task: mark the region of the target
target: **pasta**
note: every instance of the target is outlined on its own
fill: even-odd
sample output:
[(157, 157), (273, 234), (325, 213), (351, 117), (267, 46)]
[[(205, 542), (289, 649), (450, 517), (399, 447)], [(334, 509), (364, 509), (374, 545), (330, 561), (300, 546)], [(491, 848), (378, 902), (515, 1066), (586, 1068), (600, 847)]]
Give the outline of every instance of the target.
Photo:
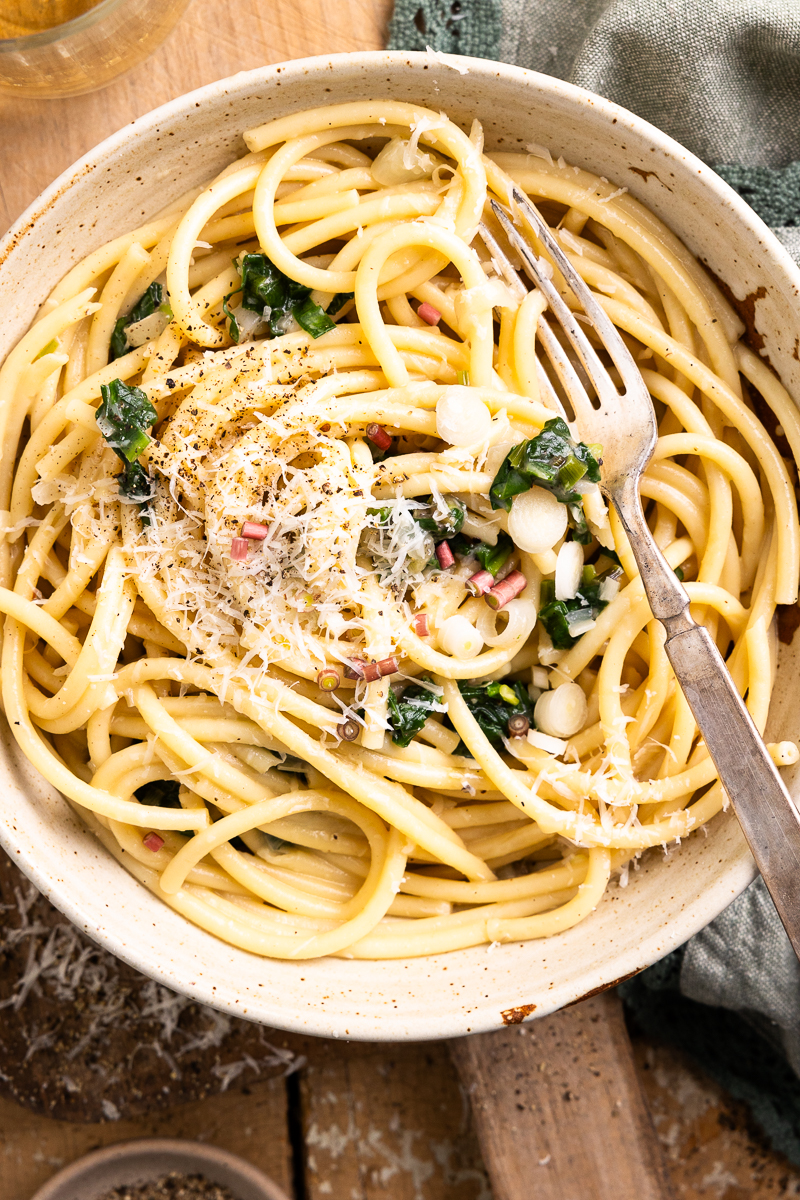
[[(484, 153), (479, 123), (468, 135), (444, 115), (406, 102), (366, 101), (295, 113), (245, 133), (245, 156), (145, 225), (94, 251), (59, 283), (2, 369), (2, 696), (18, 745), (130, 873), (191, 922), (244, 949), (275, 958), (396, 958), (554, 935), (585, 919), (643, 851), (686, 837), (725, 807), (725, 795), (669, 664), (622, 529), (598, 490), (603, 448), (585, 445), (553, 408), (554, 381), (535, 351), (543, 297), (502, 277), (480, 232), (491, 194), (506, 203), (511, 180), (540, 204), (568, 256), (628, 341), (658, 410), (660, 441), (641, 488), (654, 536), (721, 650), (760, 731), (764, 730), (775, 668), (774, 610), (796, 600), (800, 556), (793, 468), (765, 431), (754, 398), (772, 409), (796, 459), (800, 453), (800, 419), (782, 384), (745, 343), (737, 315), (679, 240), (627, 192), (532, 146), (530, 154)], [(777, 764), (797, 761), (796, 746), (770, 745)]]

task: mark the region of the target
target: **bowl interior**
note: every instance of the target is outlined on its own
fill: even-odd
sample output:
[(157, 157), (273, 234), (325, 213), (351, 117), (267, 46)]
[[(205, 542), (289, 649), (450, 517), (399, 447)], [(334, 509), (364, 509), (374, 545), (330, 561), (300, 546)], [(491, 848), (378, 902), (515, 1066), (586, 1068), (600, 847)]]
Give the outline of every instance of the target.
[[(748, 296), (769, 358), (795, 396), (800, 394), (799, 343), (784, 314), (796, 307), (800, 275), (776, 239), (734, 193), (686, 150), (624, 110), (560, 81), (482, 60), (465, 60), (467, 75), (423, 55), (385, 52), (300, 61), (236, 76), (158, 109), (97, 148), (42, 195), (0, 247), (0, 294), (7, 298), (0, 353), (7, 353), (27, 327), (38, 305), (70, 266), (103, 242), (135, 226), (242, 152), (241, 130), (290, 111), (366, 97), (404, 99), (444, 110), (466, 128), (479, 116), (489, 150), (523, 150), (532, 141), (625, 187), (657, 213), (741, 300)], [(624, 889), (614, 884), (590, 919), (564, 934), (544, 941), (469, 950), (417, 960), (358, 962), (336, 959), (294, 963), (262, 959), (224, 944), (185, 921), (134, 881), (86, 830), (63, 799), (21, 759), (8, 730), (3, 731), (0, 774), (6, 797), (0, 817), (0, 839), (18, 864), (71, 920), (118, 956), (166, 985), (227, 1011), (274, 1026), (328, 1036), (391, 1040), (457, 1036), (522, 1019), (521, 1010), (538, 1017), (641, 969), (684, 941), (721, 911), (754, 877), (753, 865), (735, 819), (725, 813), (679, 846), (646, 855)], [(797, 652), (782, 646), (769, 738), (798, 737), (800, 718), (792, 701), (798, 671)], [(800, 770), (785, 774), (795, 795), (800, 791)]]

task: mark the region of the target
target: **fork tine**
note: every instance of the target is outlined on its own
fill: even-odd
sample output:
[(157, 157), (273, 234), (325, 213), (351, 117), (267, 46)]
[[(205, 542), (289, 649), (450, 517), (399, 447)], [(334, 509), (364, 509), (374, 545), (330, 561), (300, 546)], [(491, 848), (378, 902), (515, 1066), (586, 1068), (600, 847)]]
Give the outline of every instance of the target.
[[(565, 303), (552, 282), (547, 271), (549, 264), (545, 264), (533, 254), (529, 245), (520, 235), (503, 209), (492, 199), (492, 207), (514, 249), (521, 255), (524, 269), (543, 292), (551, 309), (561, 325), (566, 335), (578, 354), (601, 401), (613, 402), (618, 393), (608, 373), (573, 314)], [(579, 280), (585, 292), (591, 296), (583, 282), (562, 254), (573, 275)], [(559, 249), (547, 230), (550, 241)], [(576, 292), (577, 297), (582, 303), (582, 297)]]
[(593, 407), (589, 396), (581, 380), (567, 354), (546, 319), (542, 315), (537, 324), (540, 341), (560, 380), (577, 418), (585, 425), (592, 420)]
[(619, 332), (562, 250), (536, 207), (516, 185), (512, 190), (512, 199), (524, 217), (529, 223), (558, 268), (599, 335), (604, 346), (618, 370), (626, 388), (636, 393), (641, 389), (641, 376), (638, 368)]
[(482, 220), (478, 228), (478, 234), (489, 252), (494, 266), (499, 269), (504, 280), (509, 287), (516, 301), (521, 302), (527, 294), (527, 290), (518, 275), (513, 265), (487, 225)]
[(572, 423), (557, 393), (538, 356), (536, 356), (536, 370), (541, 402), (547, 407), (554, 410), (570, 426), (571, 432), (575, 432), (572, 428)]
[[(477, 231), (491, 256), (492, 264), (506, 282), (515, 298), (521, 301), (527, 296), (528, 290), (520, 279), (516, 268), (485, 222), (481, 222)], [(544, 404), (556, 412), (571, 426), (571, 421), (555, 389), (538, 356), (535, 360), (540, 396)], [(572, 369), (572, 365), (566, 360), (561, 347), (557, 343), (557, 352), (560, 363), (564, 362), (570, 374), (570, 384), (577, 388), (581, 386)], [(561, 379), (564, 372), (556, 367)], [(550, 333), (549, 325), (546, 333)]]

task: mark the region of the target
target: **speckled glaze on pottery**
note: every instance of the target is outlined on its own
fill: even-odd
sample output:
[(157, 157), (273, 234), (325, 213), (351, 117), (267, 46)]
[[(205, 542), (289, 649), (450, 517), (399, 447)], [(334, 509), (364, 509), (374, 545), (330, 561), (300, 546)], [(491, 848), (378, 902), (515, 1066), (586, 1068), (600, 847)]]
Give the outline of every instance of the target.
[(37, 1191), (32, 1200), (102, 1200), (113, 1188), (154, 1182), (172, 1171), (186, 1175), (203, 1175), (209, 1182), (225, 1186), (236, 1200), (288, 1200), (285, 1192), (259, 1170), (243, 1159), (218, 1147), (181, 1139), (152, 1139), (134, 1140), (106, 1147), (86, 1155), (59, 1172)]
[[(0, 245), (0, 292), (4, 308), (0, 353), (6, 353), (24, 332), (42, 300), (70, 266), (107, 240), (134, 227), (243, 152), (241, 130), (301, 108), (371, 97), (413, 101), (445, 111), (467, 129), (476, 115), (483, 122), (488, 149), (521, 150), (532, 141), (625, 187), (664, 220), (741, 301), (747, 299), (770, 360), (794, 395), (800, 396), (800, 324), (796, 318), (800, 273), (770, 231), (725, 183), (678, 144), (630, 113), (596, 96), (549, 77), (482, 60), (459, 60), (466, 75), (424, 54), (373, 52), (297, 61), (234, 76), (178, 99), (129, 125), (68, 170), (32, 205)], [(392, 1040), (452, 1037), (546, 1014), (624, 978), (665, 955), (714, 918), (754, 877), (754, 867), (735, 819), (724, 813), (679, 846), (646, 854), (625, 888), (612, 885), (594, 915), (575, 928), (547, 940), (465, 950), (423, 959), (369, 962), (333, 958), (309, 962), (272, 961), (237, 950), (193, 926), (132, 879), (84, 828), (64, 800), (27, 765), (6, 729), (0, 759), (3, 799), (0, 814), (0, 840), (18, 864), (70, 920), (113, 953), (165, 985), (230, 1013), (276, 1027), (354, 1039)], [(773, 739), (800, 735), (797, 695), (798, 655), (795, 647), (782, 647), (768, 736)], [(784, 774), (795, 795), (800, 795), (800, 768)]]

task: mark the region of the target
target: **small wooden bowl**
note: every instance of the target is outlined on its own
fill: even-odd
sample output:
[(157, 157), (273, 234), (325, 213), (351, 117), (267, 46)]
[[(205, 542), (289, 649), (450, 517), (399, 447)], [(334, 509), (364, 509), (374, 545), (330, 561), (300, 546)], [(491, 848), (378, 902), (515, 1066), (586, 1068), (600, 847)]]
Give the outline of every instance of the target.
[(63, 1169), (36, 1192), (32, 1200), (102, 1200), (114, 1187), (154, 1182), (172, 1171), (190, 1175), (202, 1175), (210, 1182), (227, 1187), (236, 1200), (288, 1200), (284, 1191), (260, 1171), (243, 1159), (217, 1147), (180, 1139), (137, 1139), (104, 1148), (85, 1156)]

